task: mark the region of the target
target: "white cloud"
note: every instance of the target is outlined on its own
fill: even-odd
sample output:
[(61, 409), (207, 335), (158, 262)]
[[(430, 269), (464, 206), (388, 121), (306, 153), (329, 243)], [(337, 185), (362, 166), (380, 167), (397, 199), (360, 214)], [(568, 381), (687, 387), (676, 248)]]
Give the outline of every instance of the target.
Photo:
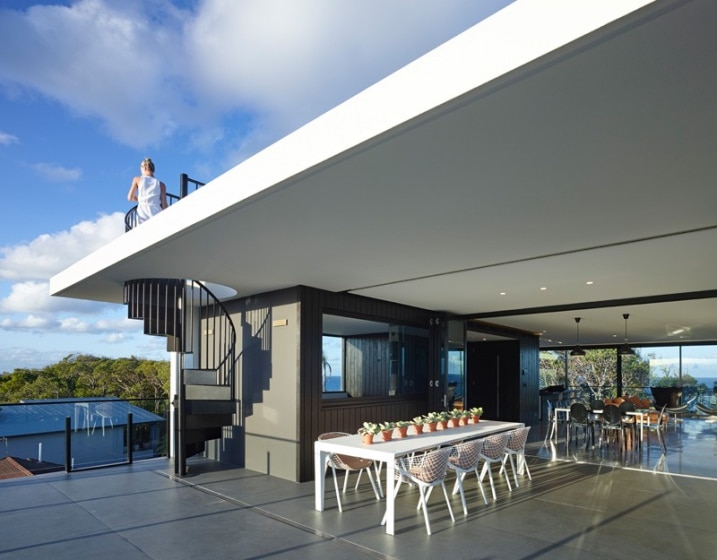
[[(179, 9), (168, 0), (113, 2), (109, 0), (79, 0), (67, 6), (37, 5), (24, 11), (0, 10), (0, 51), (15, 53), (12, 57), (0, 57), (0, 81), (35, 92), (62, 103), (79, 115), (100, 119), (114, 138), (137, 149), (152, 145), (180, 130), (189, 131), (198, 143), (230, 137), (253, 148), (262, 146), (333, 106), (493, 12), (510, 0), (438, 0), (418, 2), (411, 0), (300, 0), (206, 0), (196, 3), (192, 11)], [(220, 131), (222, 119), (237, 114), (250, 115), (255, 125), (249, 130)]]
[(70, 182), (79, 180), (82, 176), (82, 171), (78, 168), (73, 168), (71, 169), (47, 163), (36, 163), (31, 166), (34, 171), (40, 175), (44, 179), (51, 182)]
[(86, 220), (74, 225), (70, 230), (40, 235), (29, 243), (0, 248), (0, 279), (25, 281), (30, 280), (47, 280), (53, 275), (113, 240), (124, 232), (124, 214), (117, 212), (110, 215), (104, 215), (93, 221)]
[(6, 146), (12, 144), (19, 143), (19, 139), (17, 136), (1, 131), (0, 132), (0, 145)]
[(102, 216), (93, 221), (82, 221), (66, 231), (39, 236), (30, 242), (0, 249), (0, 279), (6, 279), (0, 285), (6, 293), (0, 300), (0, 327), (8, 337), (13, 333), (100, 334), (111, 337), (117, 334), (141, 331), (141, 322), (113, 316), (125, 310), (120, 306), (97, 302), (49, 296), (49, 277), (122, 234), (124, 230), (123, 213)]

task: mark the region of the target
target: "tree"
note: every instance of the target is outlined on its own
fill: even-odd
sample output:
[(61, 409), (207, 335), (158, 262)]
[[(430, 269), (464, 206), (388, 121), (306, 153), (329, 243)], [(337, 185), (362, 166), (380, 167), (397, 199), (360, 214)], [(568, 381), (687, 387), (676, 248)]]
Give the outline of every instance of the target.
[(67, 356), (57, 363), (49, 365), (39, 370), (17, 369), (10, 373), (0, 375), (0, 402), (15, 402), (32, 399), (85, 398), (113, 396), (125, 399), (166, 399), (169, 392), (169, 362), (144, 360), (135, 357), (115, 359), (80, 354)]

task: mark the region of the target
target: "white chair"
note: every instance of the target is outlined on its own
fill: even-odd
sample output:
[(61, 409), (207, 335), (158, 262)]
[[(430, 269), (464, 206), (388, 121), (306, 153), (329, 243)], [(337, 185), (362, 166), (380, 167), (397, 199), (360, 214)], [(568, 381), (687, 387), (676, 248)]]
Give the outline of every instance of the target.
[[(396, 461), (396, 466), (398, 470), (398, 481), (395, 488), (394, 500), (398, 493), (402, 483), (414, 484), (418, 487), (420, 495), (419, 507), (423, 509), (427, 534), (431, 536), (431, 530), (427, 507), (427, 500), (431, 489), (436, 486), (441, 485), (452, 522), (455, 521), (445, 484), (449, 458), (453, 447), (446, 447), (425, 453), (402, 458)], [(381, 525), (386, 524), (386, 513), (382, 520)]]
[[(111, 428), (114, 428), (113, 419), (113, 405), (111, 402), (108, 402), (97, 405), (94, 410), (94, 413), (100, 417), (101, 421), (102, 435), (105, 436), (105, 420), (109, 421)], [(93, 422), (92, 433), (94, 433), (95, 425)]]
[[(373, 465), (373, 461), (366, 459), (338, 454), (329, 454), (324, 465), (324, 473), (326, 473), (327, 468), (331, 466), (339, 511), (342, 512), (342, 505), (339, 490), (336, 471), (337, 469), (345, 471), (345, 475), (343, 487), (343, 493), (346, 493), (348, 480), (350, 472), (359, 472), (354, 489), (357, 489), (360, 479), (360, 475), (364, 470), (367, 474), (377, 500), (380, 500), (379, 494), (371, 472)], [(324, 440), (351, 435), (343, 432), (330, 432), (319, 435), (318, 440)]]
[(460, 493), (464, 514), (467, 515), (467, 508), (464, 491), (463, 482), (467, 474), (471, 472), (475, 472), (478, 485), (486, 505), (488, 503), (480, 478), (478, 470), (481, 449), (483, 444), (482, 440), (472, 440), (456, 444), (453, 448), (449, 457), (448, 468), (456, 473), (456, 479), (452, 494)]
[[(508, 431), (483, 438), (483, 442), (480, 454), (480, 458), (484, 463), (480, 475), (479, 480), (482, 484), (482, 481), (488, 473), (494, 502), (497, 499), (492, 471), (492, 465), (495, 463), (502, 463), (505, 449), (508, 438)], [(506, 471), (504, 475), (509, 491), (513, 491)]]
[(666, 448), (665, 435), (666, 427), (669, 421), (669, 414), (665, 412), (667, 406), (664, 404), (656, 418), (655, 423), (649, 422), (647, 425), (647, 440), (648, 454), (650, 447), (650, 432), (655, 432), (658, 437), (658, 441), (662, 450), (662, 455), (666, 454)]
[[(524, 471), (528, 476), (529, 480), (533, 480), (525, 458), (525, 447), (529, 431), (531, 426), (526, 427), (520, 428), (508, 432), (508, 439), (505, 446), (504, 455), (502, 460), (501, 471), (507, 475), (506, 468), (507, 461), (510, 461), (516, 487), (519, 487), (519, 482), (517, 477), (518, 473), (523, 474)], [(515, 462), (512, 458), (516, 456)]]

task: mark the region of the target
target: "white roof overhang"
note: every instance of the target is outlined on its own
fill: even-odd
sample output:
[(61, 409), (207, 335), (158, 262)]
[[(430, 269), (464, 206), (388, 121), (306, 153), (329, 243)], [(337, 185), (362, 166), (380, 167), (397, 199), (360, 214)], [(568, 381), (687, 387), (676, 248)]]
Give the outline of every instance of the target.
[(298, 285), (352, 293), (463, 315), (473, 315), (571, 344), (574, 340), (574, 316), (582, 316), (581, 343), (614, 343), (613, 334), (623, 334), (622, 312), (630, 312), (631, 343), (676, 341), (673, 327), (688, 328), (691, 340), (717, 340), (717, 300), (713, 298), (717, 276), (717, 195), (714, 186), (714, 132), (717, 128), (714, 25), (717, 21), (717, 3), (710, 0), (575, 1), (516, 2), (225, 173), (175, 205), (52, 278), (52, 295), (120, 302), (124, 280), (148, 277), (194, 278), (228, 286), (242, 296)]

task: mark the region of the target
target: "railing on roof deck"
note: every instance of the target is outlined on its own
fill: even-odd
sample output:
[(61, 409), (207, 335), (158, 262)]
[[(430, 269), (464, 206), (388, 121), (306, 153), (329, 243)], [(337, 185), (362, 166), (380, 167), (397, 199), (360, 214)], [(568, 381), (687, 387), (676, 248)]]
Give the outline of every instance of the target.
[[(180, 176), (180, 194), (176, 195), (171, 193), (166, 193), (167, 203), (168, 207), (197, 190), (206, 184), (190, 178), (186, 174), (182, 173)], [(125, 214), (125, 232), (129, 231), (138, 225), (137, 216), (137, 206), (135, 205)]]
[(0, 438), (5, 456), (25, 459), (32, 461), (38, 473), (60, 470), (73, 471), (127, 464), (139, 459), (167, 456), (170, 438), (168, 417), (170, 406), (169, 398), (122, 399), (114, 397), (83, 397), (50, 399), (16, 403), (3, 403), (1, 410), (1, 429)]

